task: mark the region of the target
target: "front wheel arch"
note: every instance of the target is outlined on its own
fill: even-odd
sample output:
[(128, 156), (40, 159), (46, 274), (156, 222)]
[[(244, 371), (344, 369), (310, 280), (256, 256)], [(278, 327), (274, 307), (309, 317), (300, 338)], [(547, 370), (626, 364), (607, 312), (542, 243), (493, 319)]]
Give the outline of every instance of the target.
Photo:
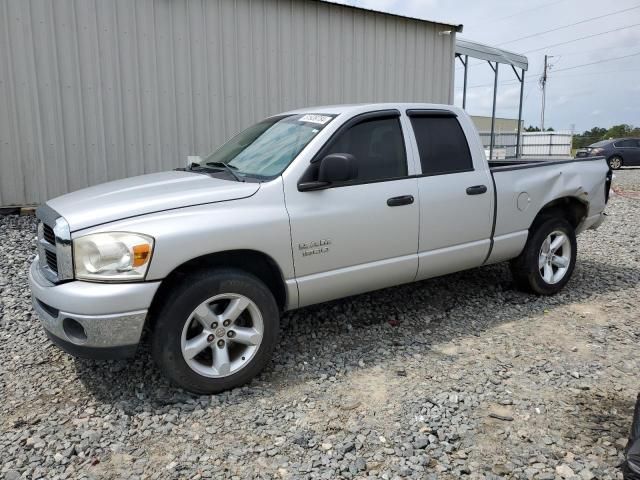
[[(213, 394), (243, 385), (251, 380), (266, 366), (277, 343), (279, 332), (279, 312), (271, 291), (261, 280), (246, 272), (231, 268), (217, 268), (209, 271), (201, 270), (191, 273), (184, 282), (178, 285), (168, 294), (164, 305), (150, 332), (151, 355), (163, 374), (175, 384), (192, 392), (202, 394)], [(247, 325), (240, 313), (257, 308), (261, 328), (252, 322)], [(222, 302), (233, 302), (237, 299), (245, 299), (245, 304), (239, 307), (230, 303), (223, 305), (221, 310), (216, 311), (213, 304), (220, 296)], [(185, 336), (193, 324), (201, 327), (192, 337)], [(256, 345), (251, 354), (243, 348), (231, 350), (233, 346), (238, 347), (244, 345)], [(210, 304), (211, 310), (200, 313), (201, 306)], [(259, 336), (258, 340), (244, 334), (250, 331)], [(210, 356), (198, 359), (196, 355), (212, 352)], [(224, 317), (226, 309), (237, 314)], [(224, 353), (223, 358), (217, 358), (218, 352)], [(239, 368), (231, 368), (239, 362)], [(250, 354), (245, 360), (245, 352)], [(238, 333), (232, 336), (229, 331)]]
[(274, 259), (262, 252), (251, 250), (229, 250), (205, 255), (194, 258), (176, 267), (162, 281), (154, 297), (150, 310), (150, 317), (152, 321), (171, 289), (193, 273), (203, 270), (210, 270), (218, 268), (228, 268), (240, 270), (255, 276), (265, 284), (271, 291), (281, 312), (285, 310), (288, 302), (286, 286), (282, 273)]

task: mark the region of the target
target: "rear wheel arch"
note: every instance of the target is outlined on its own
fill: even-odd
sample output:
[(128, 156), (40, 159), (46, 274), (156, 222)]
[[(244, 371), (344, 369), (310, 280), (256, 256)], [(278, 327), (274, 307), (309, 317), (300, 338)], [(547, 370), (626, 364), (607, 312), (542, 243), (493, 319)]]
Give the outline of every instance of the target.
[(551, 295), (561, 290), (571, 278), (576, 263), (577, 249), (575, 230), (569, 222), (564, 218), (556, 216), (542, 216), (540, 222), (534, 224), (530, 230), (530, 234), (526, 244), (519, 256), (511, 260), (510, 268), (516, 287), (524, 291), (531, 292), (541, 295)]
[(282, 272), (273, 258), (262, 252), (254, 250), (230, 250), (205, 255), (194, 258), (178, 266), (163, 280), (154, 297), (150, 310), (150, 317), (152, 322), (158, 309), (162, 307), (164, 299), (168, 297), (172, 287), (177, 283), (185, 280), (192, 274), (206, 270), (225, 269), (235, 269), (245, 272), (254, 276), (264, 283), (272, 293), (280, 311), (284, 311), (287, 301), (287, 290)]
[(577, 229), (588, 213), (588, 204), (581, 200), (575, 197), (561, 197), (546, 204), (542, 207), (535, 217), (529, 230), (531, 231), (539, 224), (550, 218), (562, 218), (569, 222), (574, 229)]

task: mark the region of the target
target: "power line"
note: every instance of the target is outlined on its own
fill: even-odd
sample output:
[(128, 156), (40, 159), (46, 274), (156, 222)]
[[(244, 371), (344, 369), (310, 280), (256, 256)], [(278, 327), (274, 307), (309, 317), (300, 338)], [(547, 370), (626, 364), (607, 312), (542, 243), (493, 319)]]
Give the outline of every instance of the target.
[(554, 70), (557, 72), (565, 71), (592, 65), (603, 63), (616, 60), (627, 58), (635, 56), (640, 55), (640, 51), (635, 53), (627, 55), (605, 59), (593, 62), (567, 67)]
[(593, 17), (576, 22), (533, 34), (503, 42), (497, 45), (504, 45), (525, 39), (536, 37), (542, 35), (574, 26), (610, 16), (629, 11), (635, 9), (640, 8), (640, 4), (635, 6), (613, 12), (594, 17)]
[(582, 73), (576, 73), (565, 75), (554, 75), (554, 78), (558, 78), (563, 79), (563, 78), (582, 77), (596, 75), (604, 75), (602, 74), (608, 75), (612, 73), (621, 73), (636, 72), (640, 71), (640, 68), (631, 68), (633, 69), (611, 70), (601, 71)]
[[(598, 61), (581, 64), (554, 70), (554, 73), (570, 70), (607, 62), (618, 60), (635, 56), (640, 55), (640, 51), (632, 54), (604, 59)], [(481, 87), (492, 86), (494, 83), (488, 83), (486, 84), (472, 85), (467, 87), (467, 89), (472, 88), (477, 88)], [(539, 72), (534, 74), (529, 74), (532, 76), (525, 80), (525, 82), (531, 81), (538, 80), (537, 78), (531, 78), (542, 74), (545, 72)], [(502, 84), (515, 84), (520, 82), (517, 80), (508, 80), (498, 83)]]
[[(640, 71), (640, 67), (635, 69), (612, 70), (564, 75), (554, 75), (554, 78), (564, 79), (565, 78), (580, 77), (582, 78), (594, 75), (600, 75), (604, 74), (609, 75), (613, 73), (617, 73), (636, 72)], [(530, 84), (527, 88), (527, 92), (523, 101), (523, 105), (526, 105), (529, 97), (539, 79), (532, 77), (525, 79), (525, 83)], [(518, 84), (520, 82), (516, 80), (507, 80), (502, 82), (498, 82), (502, 85), (509, 86)], [(469, 88), (476, 88), (493, 86), (493, 84), (484, 84), (482, 85), (477, 85), (466, 87)], [(576, 93), (572, 91), (572, 95), (576, 95)]]
[(614, 50), (631, 47), (640, 47), (640, 36), (638, 42), (630, 45), (623, 44), (617, 45), (613, 45), (609, 46), (586, 49), (567, 51), (554, 52), (559, 58), (566, 57), (572, 57), (581, 55), (590, 54), (594, 52), (604, 51), (608, 51), (610, 53)]
[[(548, 45), (534, 49), (523, 52), (521, 53), (524, 54), (531, 53), (546, 49), (564, 45), (587, 39), (619, 31), (635, 27), (640, 26), (640, 23), (630, 25), (621, 27), (613, 29), (603, 32), (596, 33), (566, 41)], [(469, 67), (480, 65), (485, 63), (481, 61), (480, 62), (469, 64)], [(459, 66), (455, 68), (458, 70), (465, 67)]]
[(640, 23), (636, 23), (631, 25), (620, 27), (603, 32), (593, 34), (554, 44), (548, 45), (531, 50), (526, 51), (522, 54), (530, 53), (550, 48), (568, 44), (573, 43), (578, 41), (595, 37), (635, 27), (640, 26)]
[(556, 5), (567, 0), (557, 0), (555, 1), (549, 2), (538, 6), (519, 11), (499, 18), (485, 17), (479, 20), (484, 22), (487, 21), (496, 22), (515, 17), (525, 13), (538, 10), (552, 5)]

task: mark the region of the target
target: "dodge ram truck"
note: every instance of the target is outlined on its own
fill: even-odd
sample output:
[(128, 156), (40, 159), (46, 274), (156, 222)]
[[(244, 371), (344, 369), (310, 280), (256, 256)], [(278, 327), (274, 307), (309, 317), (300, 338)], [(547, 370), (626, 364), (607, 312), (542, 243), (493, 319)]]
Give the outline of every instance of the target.
[(576, 234), (602, 223), (612, 175), (604, 157), (560, 160), (519, 159), (489, 162), (471, 120), (462, 109), (446, 105), (404, 103), (331, 106), (292, 111), (267, 118), (235, 136), (212, 154), (189, 158), (188, 166), (102, 184), (52, 199), (38, 209), (38, 252), (29, 273), (33, 305), (50, 340), (72, 355), (101, 359), (133, 356), (145, 330), (154, 360), (164, 374), (179, 387), (198, 393), (213, 393), (245, 384), (267, 364), (278, 339), (280, 313), (313, 304), (508, 260), (516, 287), (542, 296), (556, 293), (569, 282), (577, 257)]

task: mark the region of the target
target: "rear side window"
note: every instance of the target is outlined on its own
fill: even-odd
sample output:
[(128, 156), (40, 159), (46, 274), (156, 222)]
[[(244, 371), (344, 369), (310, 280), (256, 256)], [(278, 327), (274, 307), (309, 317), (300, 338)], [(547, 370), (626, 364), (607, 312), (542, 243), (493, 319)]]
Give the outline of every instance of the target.
[(400, 123), (398, 118), (382, 118), (367, 120), (350, 127), (339, 135), (331, 145), (323, 152), (323, 156), (333, 153), (347, 153), (355, 156), (358, 167), (358, 177), (349, 183), (354, 183), (373, 181), (377, 181), (407, 176), (407, 164), (405, 146)]
[(436, 116), (432, 117), (424, 116), (412, 116), (411, 121), (417, 141), (423, 175), (439, 175), (473, 170), (472, 159), (466, 137), (457, 119), (453, 117)]

